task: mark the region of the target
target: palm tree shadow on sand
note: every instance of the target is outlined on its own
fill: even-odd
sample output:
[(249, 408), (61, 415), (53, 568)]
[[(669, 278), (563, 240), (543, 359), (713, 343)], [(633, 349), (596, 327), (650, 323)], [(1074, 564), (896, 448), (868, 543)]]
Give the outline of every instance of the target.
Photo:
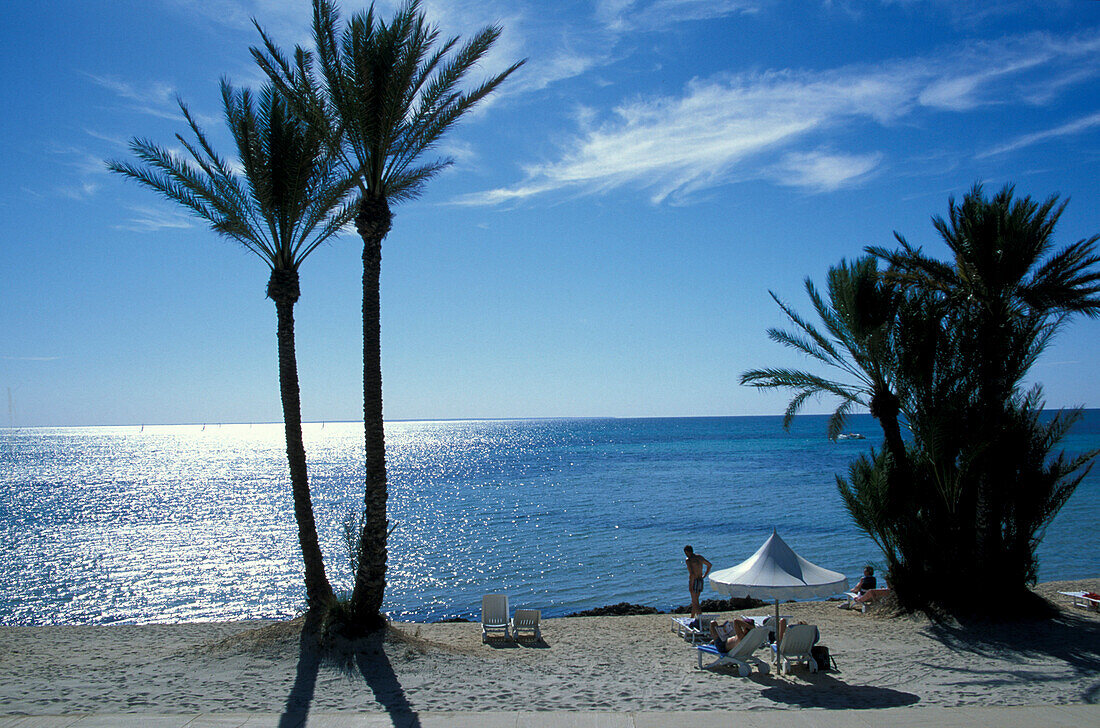
[(420, 720), (408, 700), (384, 649), (385, 631), (351, 642), (343, 642), (333, 645), (322, 646), (318, 637), (317, 624), (307, 623), (302, 631), (299, 643), (299, 657), (294, 684), (288, 696), (279, 723), (279, 728), (297, 728), (306, 724), (315, 692), (318, 673), (322, 665), (335, 667), (351, 678), (361, 677), (373, 693), (375, 701), (385, 710), (394, 728), (420, 728)]
[[(957, 623), (934, 623), (930, 629), (933, 635), (952, 651), (986, 657), (1015, 658), (1022, 662), (1028, 659), (1050, 659), (1064, 664), (1080, 676), (1100, 676), (1100, 622), (1071, 612), (1063, 611), (1050, 619), (1024, 619), (1007, 621), (976, 620)], [(1009, 671), (1001, 671), (983, 677), (986, 684), (1005, 683), (1036, 679), (1034, 675)], [(1085, 703), (1100, 703), (1100, 681), (1097, 681), (1079, 697)], [(979, 673), (963, 664), (947, 668), (962, 673)]]

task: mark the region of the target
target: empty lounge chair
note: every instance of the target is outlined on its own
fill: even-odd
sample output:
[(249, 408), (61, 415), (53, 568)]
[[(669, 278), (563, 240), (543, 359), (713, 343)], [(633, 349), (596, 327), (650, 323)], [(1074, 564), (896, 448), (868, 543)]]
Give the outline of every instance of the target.
[(776, 650), (780, 673), (789, 672), (792, 664), (805, 663), (811, 672), (817, 672), (817, 664), (811, 653), (812, 647), (818, 635), (818, 630), (814, 625), (797, 624), (786, 626), (783, 631), (783, 635), (778, 645), (773, 645), (773, 650)]
[(1072, 592), (1061, 591), (1060, 594), (1071, 597), (1074, 606), (1081, 607), (1087, 610), (1096, 611), (1100, 611), (1100, 594), (1093, 592), (1076, 591)]
[(517, 609), (511, 621), (512, 637), (518, 640), (521, 632), (530, 632), (535, 640), (541, 640), (540, 620), (541, 614), (540, 610), (524, 609)]
[[(672, 616), (672, 631), (693, 644), (700, 641), (706, 641), (710, 640), (709, 624), (718, 617), (713, 614), (701, 614), (697, 622), (689, 616)], [(698, 626), (691, 626), (694, 622)]]
[(509, 617), (508, 596), (503, 594), (483, 595), (481, 616), (482, 634), (483, 643), (487, 642), (490, 632), (503, 632), (505, 639), (511, 639)]

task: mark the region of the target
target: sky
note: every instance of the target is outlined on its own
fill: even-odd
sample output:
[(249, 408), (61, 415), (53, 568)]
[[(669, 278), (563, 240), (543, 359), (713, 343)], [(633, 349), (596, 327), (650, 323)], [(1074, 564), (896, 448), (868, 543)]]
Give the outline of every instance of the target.
[[(713, 416), (781, 413), (789, 395), (739, 386), (738, 374), (753, 367), (809, 365), (767, 338), (766, 329), (786, 323), (768, 291), (808, 314), (803, 279), (821, 282), (828, 267), (873, 245), (891, 246), (895, 230), (933, 255), (946, 256), (930, 222), (979, 180), (991, 194), (1011, 182), (1019, 195), (1071, 198), (1054, 237), (1062, 246), (1100, 231), (1100, 1), (1008, 0), (597, 0), (590, 2), (425, 0), (421, 6), (445, 36), (470, 34), (491, 23), (504, 31), (473, 80), (527, 59), (497, 93), (455, 127), (435, 152), (454, 161), (417, 200), (401, 204), (383, 246), (382, 333), (385, 416), (388, 420), (592, 416)], [(130, 180), (106, 172), (104, 159), (128, 160), (133, 136), (179, 150), (174, 134), (186, 130), (175, 99), (185, 100), (224, 156), (234, 152), (220, 115), (219, 78), (252, 87), (263, 81), (248, 51), (258, 40), (252, 17), (285, 49), (311, 43), (307, 0), (90, 0), (79, 2), (6, 3), (0, 14), (3, 113), (0, 117), (0, 398), (4, 426), (42, 426), (279, 421), (274, 305), (265, 296), (268, 269), (260, 259)], [(318, 248), (301, 269), (302, 295), (295, 312), (303, 416), (308, 422), (361, 419), (361, 242), (353, 232)], [(1051, 406), (1100, 406), (1100, 320), (1074, 319), (1032, 370)], [(836, 402), (820, 400), (806, 411), (829, 412)], [(345, 17), (367, 4), (343, 2)], [(379, 14), (389, 17), (396, 4), (379, 2)]]

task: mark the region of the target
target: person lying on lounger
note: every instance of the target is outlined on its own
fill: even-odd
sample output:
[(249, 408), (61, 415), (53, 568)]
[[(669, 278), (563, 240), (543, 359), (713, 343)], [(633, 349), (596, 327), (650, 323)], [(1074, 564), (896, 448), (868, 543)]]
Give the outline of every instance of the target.
[(863, 592), (853, 600), (853, 603), (857, 605), (869, 604), (870, 603), (882, 595), (887, 590), (883, 589), (874, 589)]
[(755, 624), (751, 618), (736, 617), (732, 622), (727, 621), (721, 624), (715, 620), (710, 623), (710, 632), (714, 644), (720, 652), (725, 653), (733, 649), (747, 633), (754, 628)]

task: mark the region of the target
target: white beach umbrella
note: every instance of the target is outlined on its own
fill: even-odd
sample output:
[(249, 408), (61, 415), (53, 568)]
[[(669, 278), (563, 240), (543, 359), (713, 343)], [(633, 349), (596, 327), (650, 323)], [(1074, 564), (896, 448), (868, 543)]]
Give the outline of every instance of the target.
[(847, 590), (848, 582), (847, 577), (840, 573), (822, 568), (807, 561), (794, 552), (773, 529), (773, 533), (753, 556), (734, 567), (711, 572), (709, 578), (712, 587), (720, 593), (731, 597), (752, 598), (775, 601), (775, 629), (778, 630), (779, 600), (821, 597), (827, 597)]

